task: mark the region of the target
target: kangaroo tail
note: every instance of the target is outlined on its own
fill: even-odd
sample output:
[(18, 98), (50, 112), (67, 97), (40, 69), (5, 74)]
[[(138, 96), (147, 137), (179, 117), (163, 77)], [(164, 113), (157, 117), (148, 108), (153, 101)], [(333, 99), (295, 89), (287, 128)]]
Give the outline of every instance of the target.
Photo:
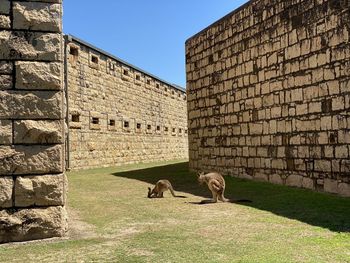
[(247, 199), (239, 199), (237, 200), (229, 200), (229, 202), (234, 203), (251, 203), (254, 201)]
[(185, 196), (179, 195), (175, 195), (176, 198), (188, 198)]
[(186, 196), (178, 195), (176, 195), (172, 186), (171, 187), (170, 185), (169, 190), (173, 196), (173, 197), (180, 198), (188, 198)]

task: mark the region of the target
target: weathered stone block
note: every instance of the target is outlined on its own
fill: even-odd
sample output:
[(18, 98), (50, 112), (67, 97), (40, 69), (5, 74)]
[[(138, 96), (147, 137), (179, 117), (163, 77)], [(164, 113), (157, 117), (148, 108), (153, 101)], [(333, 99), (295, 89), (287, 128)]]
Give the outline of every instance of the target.
[(338, 193), (343, 196), (348, 197), (350, 197), (350, 184), (346, 183), (339, 183), (338, 186)]
[(60, 63), (56, 62), (51, 63), (37, 62), (16, 62), (16, 89), (29, 89), (52, 90), (60, 90), (62, 83), (62, 67)]
[(48, 92), (44, 91), (32, 92), (6, 91), (0, 91), (0, 119), (61, 119), (62, 115), (62, 92)]
[(14, 29), (26, 29), (46, 31), (57, 32), (61, 32), (61, 4), (26, 2), (14, 2), (13, 7), (13, 25)]
[(65, 174), (60, 174), (58, 175), (47, 175), (35, 176), (17, 177), (15, 183), (15, 191), (14, 195), (16, 207), (41, 206), (57, 206), (65, 204), (65, 192), (67, 183)]
[(28, 209), (23, 209), (16, 211), (8, 210), (10, 211), (2, 210), (0, 212), (0, 243), (31, 240), (54, 237), (63, 237), (67, 230), (67, 214), (65, 208), (60, 206), (55, 207)]
[(12, 74), (13, 67), (11, 62), (7, 61), (0, 61), (0, 74)]
[(7, 208), (12, 207), (12, 201), (13, 183), (14, 185), (13, 178), (8, 176), (7, 176), (5, 177), (0, 177), (0, 209), (3, 208)]
[(60, 34), (50, 33), (29, 32), (13, 31), (13, 32), (4, 30), (5, 31), (0, 31), (0, 57), (3, 59), (15, 60), (17, 59), (54, 61), (61, 61), (62, 57), (62, 45), (60, 44), (62, 40), (62, 36)]
[(14, 144), (48, 144), (63, 143), (63, 124), (61, 120), (53, 121), (40, 121), (29, 120), (25, 121), (18, 121), (14, 122)]
[(310, 178), (306, 177), (303, 177), (302, 180), (302, 187), (304, 188), (313, 190), (314, 188), (314, 180)]
[(14, 175), (29, 174), (38, 174), (63, 173), (63, 145), (57, 145), (55, 146), (18, 146), (13, 148), (6, 146), (0, 146), (0, 175), (9, 175), (16, 174)]
[(280, 175), (276, 174), (270, 174), (269, 177), (269, 182), (276, 184), (280, 184), (281, 185), (283, 184), (283, 180)]
[(12, 144), (12, 121), (8, 120), (0, 120), (0, 145), (8, 145)]
[(12, 76), (10, 75), (0, 75), (0, 90), (4, 90), (11, 89), (12, 87)]
[(258, 181), (264, 181), (264, 182), (268, 181), (268, 174), (257, 172), (259, 173), (254, 174), (253, 178)]
[(1, 0), (0, 3), (0, 14), (9, 14), (10, 12), (10, 1), (6, 0)]
[(303, 177), (299, 175), (293, 174), (291, 175), (289, 175), (286, 180), (286, 185), (291, 186), (297, 187), (301, 187), (302, 185), (302, 183)]
[(324, 172), (331, 172), (332, 170), (332, 168), (331, 161), (327, 160), (315, 160), (315, 171)]
[(9, 16), (1, 15), (0, 16), (0, 28), (9, 29), (11, 27), (11, 23), (10, 18)]
[(325, 192), (334, 193), (338, 193), (339, 189), (338, 191), (338, 184), (337, 180), (336, 180), (325, 178), (324, 181), (324, 190)]

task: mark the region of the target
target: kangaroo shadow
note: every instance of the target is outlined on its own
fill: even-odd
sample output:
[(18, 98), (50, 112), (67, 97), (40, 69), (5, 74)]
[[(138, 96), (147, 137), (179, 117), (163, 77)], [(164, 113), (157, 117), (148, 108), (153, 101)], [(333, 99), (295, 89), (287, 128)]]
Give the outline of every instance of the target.
[[(345, 198), (324, 193), (314, 192), (309, 190), (294, 188), (266, 183), (234, 178), (232, 177), (225, 177), (226, 184), (225, 197), (234, 200), (244, 199), (252, 202), (243, 202), (238, 204), (271, 212), (277, 215), (293, 219), (312, 225), (317, 226), (338, 232), (350, 232), (350, 198)], [(175, 192), (180, 192), (211, 199), (211, 194), (207, 187), (198, 185), (196, 174), (189, 171), (187, 162), (130, 171), (113, 173), (114, 176), (137, 180), (153, 185), (160, 179), (168, 179), (173, 185)], [(190, 202), (188, 203), (199, 205), (206, 204), (199, 201), (197, 202)], [(145, 195), (147, 192), (147, 188), (145, 188)]]

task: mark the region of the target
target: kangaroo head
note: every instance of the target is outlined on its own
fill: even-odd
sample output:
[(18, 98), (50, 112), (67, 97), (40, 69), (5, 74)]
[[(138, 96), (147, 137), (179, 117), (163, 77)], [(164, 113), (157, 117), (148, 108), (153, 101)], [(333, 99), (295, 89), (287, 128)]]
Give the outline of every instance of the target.
[(205, 173), (201, 171), (197, 173), (197, 178), (199, 183), (202, 184), (203, 182), (203, 177), (205, 174)]
[(149, 186), (148, 189), (148, 196), (147, 194), (148, 198), (151, 198), (152, 192), (151, 188)]

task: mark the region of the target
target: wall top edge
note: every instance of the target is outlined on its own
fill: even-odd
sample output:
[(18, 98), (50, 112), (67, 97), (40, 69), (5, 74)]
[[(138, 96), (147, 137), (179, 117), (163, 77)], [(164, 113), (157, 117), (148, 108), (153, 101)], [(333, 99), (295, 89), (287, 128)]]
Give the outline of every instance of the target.
[(148, 76), (179, 91), (185, 93), (186, 93), (186, 89), (182, 87), (175, 84), (170, 83), (146, 71), (121, 59), (87, 42), (77, 37), (70, 34), (66, 35), (64, 35), (66, 43), (69, 43), (76, 42), (102, 54), (110, 58), (115, 60), (120, 63)]
[(249, 0), (249, 1), (237, 8), (232, 11), (223, 17), (216, 21), (211, 24), (205, 28), (194, 35), (187, 39), (185, 43), (187, 44), (188, 42), (201, 35), (205, 32), (209, 30), (211, 28), (215, 26), (223, 21), (224, 21), (235, 14), (244, 9), (255, 1), (257, 0)]

